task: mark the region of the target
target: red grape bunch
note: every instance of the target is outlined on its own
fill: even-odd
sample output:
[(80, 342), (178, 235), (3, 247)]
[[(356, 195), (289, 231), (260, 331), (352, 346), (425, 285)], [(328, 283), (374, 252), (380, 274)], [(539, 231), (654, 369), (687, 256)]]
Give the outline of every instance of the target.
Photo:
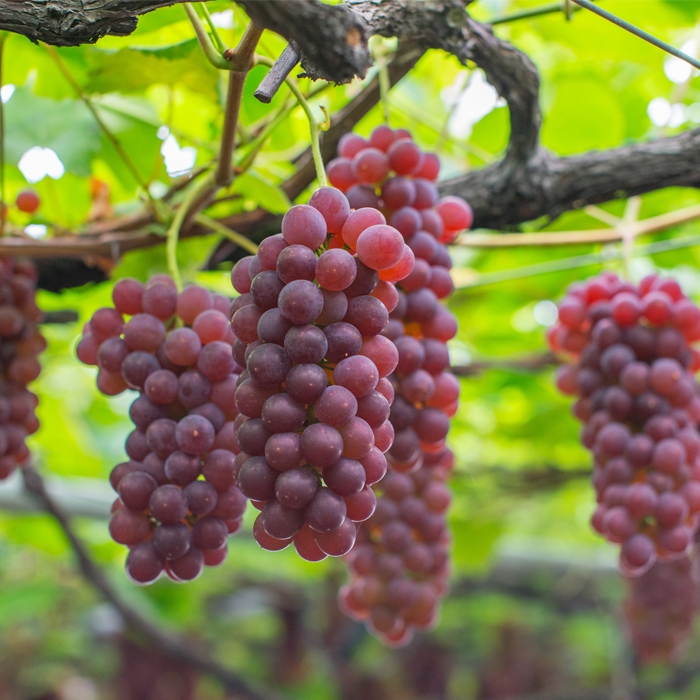
[(446, 594), (449, 571), (449, 537), (446, 527), (446, 512), (450, 502), (450, 493), (444, 482), (449, 478), (454, 460), (450, 450), (445, 448), (439, 451), (424, 454), (420, 468), (406, 473), (390, 470), (375, 487), (382, 492), (373, 515), (359, 527), (356, 545), (347, 557), (352, 579), (339, 592), (339, 606), (351, 618), (365, 622), (370, 631), (392, 646), (404, 646), (412, 640), (414, 628), (427, 629), (436, 625), (440, 598)]
[[(397, 279), (410, 273), (414, 258), (396, 229), (361, 212), (351, 212), (347, 199), (337, 188), (325, 187), (315, 191), (308, 204), (291, 207), (282, 221), (282, 233), (263, 240), (257, 255), (239, 260), (232, 273), (232, 284), (240, 296), (233, 302), (231, 325), (237, 337), (233, 347), (234, 359), (247, 369), (239, 376), (235, 397), (237, 409), (236, 436), (241, 452), (237, 459), (237, 478), (242, 492), (261, 510), (254, 527), (255, 540), (266, 550), (280, 550), (293, 543), (301, 558), (312, 561), (348, 553), (356, 538), (355, 523), (368, 519), (377, 502), (370, 486), (386, 473), (384, 452), (390, 447), (394, 432), (388, 418), (394, 389), (386, 378), (396, 367), (397, 351), (390, 340), (380, 335), (388, 323), (389, 310), (379, 275), (388, 271)], [(358, 240), (357, 256), (344, 247), (329, 247), (330, 239), (351, 230)]]
[[(328, 163), (328, 176), (331, 183), (346, 194), (351, 207), (359, 211), (370, 209), (381, 211), (387, 217), (389, 224), (400, 231), (418, 258), (416, 247), (426, 251), (425, 259), (434, 265), (439, 261), (447, 262), (447, 250), (443, 244), (452, 242), (459, 232), (471, 226), (473, 215), (469, 206), (459, 197), (447, 196), (440, 199), (435, 185), (440, 169), (439, 159), (435, 154), (422, 151), (412, 140), (410, 133), (404, 129), (393, 130), (385, 125), (376, 128), (368, 140), (355, 133), (349, 133), (341, 138), (338, 148), (339, 157)], [(411, 244), (411, 240), (419, 232), (431, 234), (441, 245), (428, 242), (421, 235)], [(342, 238), (349, 247), (356, 248), (356, 238), (343, 231)], [(427, 247), (433, 253), (427, 257)], [(389, 277), (380, 273), (380, 278), (385, 279)]]
[(599, 504), (592, 518), (592, 526), (610, 541), (621, 545), (620, 566), (625, 575), (640, 575), (657, 561), (683, 557), (691, 546), (700, 518), (700, 437), (696, 428), (700, 419), (700, 398), (694, 376), (700, 366), (700, 354), (689, 346), (700, 338), (700, 309), (683, 294), (676, 280), (650, 275), (637, 286), (608, 272), (580, 284), (572, 284), (565, 299), (559, 304), (559, 322), (547, 332), (551, 349), (568, 355), (572, 360), (558, 369), (556, 381), (561, 392), (579, 397), (572, 409), (575, 416), (585, 424), (581, 434), (582, 445), (592, 451), (594, 459), (593, 483)]
[(36, 432), (39, 424), (35, 411), (38, 404), (38, 397), (27, 389), (27, 385), (38, 378), (41, 369), (37, 356), (46, 348), (46, 342), (37, 327), (43, 315), (36, 304), (35, 293), (37, 274), (31, 262), (21, 258), (0, 258), (0, 479), (6, 478), (29, 457), (29, 451), (25, 441), (27, 436)]
[(232, 346), (235, 340), (228, 321), (230, 300), (197, 286), (186, 287), (179, 295), (171, 277), (156, 274), (144, 285), (132, 278), (119, 279), (113, 290), (114, 307), (99, 308), (85, 327), (76, 351), (81, 362), (98, 366), (97, 384), (100, 391), (112, 397), (128, 388), (140, 393), (130, 407), (130, 417), (136, 427), (125, 440), (129, 460), (114, 467), (109, 480), (119, 495), (112, 509), (110, 532), (114, 540), (129, 547), (125, 570), (133, 581), (143, 584), (153, 583), (164, 573), (175, 582), (197, 579), (205, 566), (217, 566), (227, 558), (227, 537), (239, 529), (247, 501), (239, 489), (233, 471), (238, 448), (233, 425), (237, 415), (234, 399), (236, 382), (242, 369), (233, 359)]
[(637, 658), (643, 664), (672, 661), (677, 657), (692, 632), (699, 601), (699, 585), (697, 552), (672, 561), (658, 561), (646, 572), (639, 577), (628, 579), (628, 592), (623, 608), (628, 634)]
[[(454, 291), (450, 273), (451, 261), (445, 244), (473, 222), (471, 210), (464, 200), (452, 197), (439, 201), (434, 183), (440, 167), (434, 154), (423, 154), (404, 131), (378, 127), (367, 142), (353, 133), (343, 138), (339, 147), (341, 156), (329, 170), (331, 178), (349, 169), (358, 176), (345, 182), (349, 200), (362, 194), (370, 211), (379, 216), (378, 208), (402, 234), (415, 256), (414, 270), (392, 289), (390, 321), (383, 333), (395, 343), (399, 362), (390, 378), (396, 394), (389, 417), (395, 431), (395, 440), (387, 454), (390, 471), (374, 488), (381, 493), (374, 516), (360, 526), (357, 544), (349, 556), (352, 578), (339, 597), (342, 608), (352, 617), (366, 621), (370, 630), (392, 645), (407, 644), (415, 627), (425, 628), (436, 622), (439, 600), (446, 590), (449, 540), (445, 515), (451, 499), (446, 484), (454, 457), (444, 444), (452, 416), (456, 412), (460, 386), (458, 380), (448, 371), (449, 359), (446, 342), (456, 335), (456, 318), (439, 302)], [(368, 162), (376, 164), (375, 171), (362, 166)], [(389, 178), (379, 183), (380, 176)]]

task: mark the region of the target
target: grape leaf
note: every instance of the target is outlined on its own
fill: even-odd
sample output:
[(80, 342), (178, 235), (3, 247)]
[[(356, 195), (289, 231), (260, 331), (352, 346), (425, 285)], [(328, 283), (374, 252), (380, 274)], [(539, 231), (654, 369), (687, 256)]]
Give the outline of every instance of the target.
[(19, 87), (5, 106), (6, 156), (8, 162), (16, 166), (26, 151), (35, 146), (50, 148), (58, 155), (67, 171), (83, 176), (89, 175), (92, 158), (99, 152), (101, 145), (99, 128), (94, 118), (82, 102), (68, 98), (59, 101), (35, 95), (28, 87)]

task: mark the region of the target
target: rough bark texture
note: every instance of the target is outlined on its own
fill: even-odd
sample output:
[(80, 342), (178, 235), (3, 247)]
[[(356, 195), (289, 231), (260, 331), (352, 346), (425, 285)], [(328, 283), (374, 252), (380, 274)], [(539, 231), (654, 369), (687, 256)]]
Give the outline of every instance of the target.
[(465, 3), (458, 0), (424, 0), (417, 2), (402, 0), (348, 0), (346, 4), (365, 19), (372, 32), (383, 36), (414, 40), (425, 49), (440, 49), (456, 56), (461, 63), (473, 62), (484, 70), (488, 80), (507, 102), (511, 116), (511, 134), (507, 157), (516, 160), (527, 158), (537, 147), (541, 116), (538, 102), (539, 76), (534, 65), (528, 57), (510, 44), (496, 37), (490, 28), (471, 19), (465, 10)]
[(364, 77), (371, 62), (367, 41), (367, 28), (362, 18), (345, 7), (325, 5), (316, 0), (239, 0), (238, 4), (243, 6), (249, 16), (257, 25), (271, 30), (296, 43), (301, 52), (301, 62), (308, 78), (326, 80), (340, 84), (350, 82), (355, 76)]
[(475, 213), (474, 226), (502, 230), (523, 222), (543, 217), (554, 219), (565, 211), (673, 186), (700, 187), (700, 127), (674, 136), (605, 151), (595, 151), (571, 157), (557, 157), (541, 148), (525, 161), (515, 162), (508, 158), (487, 167), (440, 184), (442, 194), (455, 194), (468, 199)]
[(162, 7), (175, 4), (186, 0), (0, 0), (0, 29), (24, 35), (35, 42), (41, 41), (58, 46), (74, 46), (93, 43), (105, 35), (127, 36), (136, 29), (138, 16)]
[[(363, 75), (368, 63), (367, 40), (372, 33), (400, 38), (399, 50), (391, 69), (393, 82), (406, 74), (427, 48), (439, 49), (455, 55), (463, 64), (474, 63), (484, 70), (488, 80), (507, 101), (512, 129), (506, 154), (500, 162), (440, 184), (441, 193), (465, 196), (475, 211), (475, 226), (507, 231), (521, 223), (542, 217), (553, 219), (565, 211), (670, 186), (700, 187), (700, 129), (654, 141), (629, 145), (616, 149), (561, 158), (539, 147), (541, 116), (538, 103), (539, 83), (538, 71), (526, 55), (493, 34), (492, 29), (471, 19), (465, 9), (470, 0), (347, 0), (344, 6), (322, 4), (316, 0), (239, 0), (256, 23), (278, 32), (299, 45), (308, 74), (342, 83), (356, 74)], [(138, 14), (183, 0), (0, 0), (0, 28), (22, 33), (33, 39), (66, 46), (90, 42), (107, 33), (125, 34), (134, 29)], [(330, 132), (324, 133), (322, 147), (325, 161), (333, 157), (339, 138), (375, 105), (380, 95), (376, 83), (334, 118)], [(224, 223), (255, 238), (266, 235), (263, 229), (275, 219), (261, 210), (227, 218)], [(299, 157), (297, 172), (282, 187), (294, 199), (314, 180), (314, 169), (308, 152)], [(157, 243), (156, 238), (135, 232), (120, 250)], [(90, 247), (84, 237), (79, 245)]]
[[(240, 4), (255, 23), (296, 42), (301, 49), (303, 66), (309, 77), (339, 83), (349, 82), (357, 75), (363, 78), (371, 62), (367, 42), (367, 28), (361, 17), (342, 6), (328, 6), (316, 0), (240, 0)], [(106, 35), (127, 36), (136, 29), (138, 16), (162, 7), (181, 3), (187, 0), (0, 0), (0, 29), (22, 34), (35, 42), (41, 41), (58, 46), (74, 46), (94, 42)], [(328, 37), (328, 41), (318, 41), (322, 37)]]

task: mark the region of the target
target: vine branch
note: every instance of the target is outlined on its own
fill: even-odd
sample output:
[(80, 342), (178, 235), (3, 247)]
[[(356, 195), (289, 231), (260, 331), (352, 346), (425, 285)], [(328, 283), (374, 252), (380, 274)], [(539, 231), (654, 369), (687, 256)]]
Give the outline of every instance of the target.
[(37, 500), (45, 512), (52, 516), (65, 535), (76, 557), (80, 571), (84, 577), (118, 612), (125, 621), (170, 657), (202, 672), (217, 678), (229, 691), (246, 700), (275, 700), (273, 695), (255, 690), (235, 672), (220, 665), (207, 656), (193, 649), (182, 640), (164, 630), (129, 606), (122, 600), (104, 574), (91, 557), (85, 545), (75, 532), (68, 517), (57, 507), (47, 491), (42, 476), (32, 467), (26, 467), (22, 472), (25, 487)]

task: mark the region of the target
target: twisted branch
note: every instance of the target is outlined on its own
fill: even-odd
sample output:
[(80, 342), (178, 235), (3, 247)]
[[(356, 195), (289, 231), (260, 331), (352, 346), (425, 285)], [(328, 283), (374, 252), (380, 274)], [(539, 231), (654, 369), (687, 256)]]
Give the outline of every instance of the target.
[(118, 612), (125, 622), (130, 625), (171, 658), (218, 679), (229, 691), (246, 700), (275, 700), (275, 696), (268, 692), (264, 693), (254, 689), (235, 672), (220, 665), (209, 657), (192, 648), (179, 638), (165, 631), (130, 607), (121, 599), (103, 572), (92, 559), (85, 545), (76, 534), (68, 518), (55, 504), (47, 491), (41, 475), (31, 466), (22, 470), (25, 487), (36, 499), (44, 511), (53, 517), (68, 540), (76, 556), (80, 570), (85, 578)]

